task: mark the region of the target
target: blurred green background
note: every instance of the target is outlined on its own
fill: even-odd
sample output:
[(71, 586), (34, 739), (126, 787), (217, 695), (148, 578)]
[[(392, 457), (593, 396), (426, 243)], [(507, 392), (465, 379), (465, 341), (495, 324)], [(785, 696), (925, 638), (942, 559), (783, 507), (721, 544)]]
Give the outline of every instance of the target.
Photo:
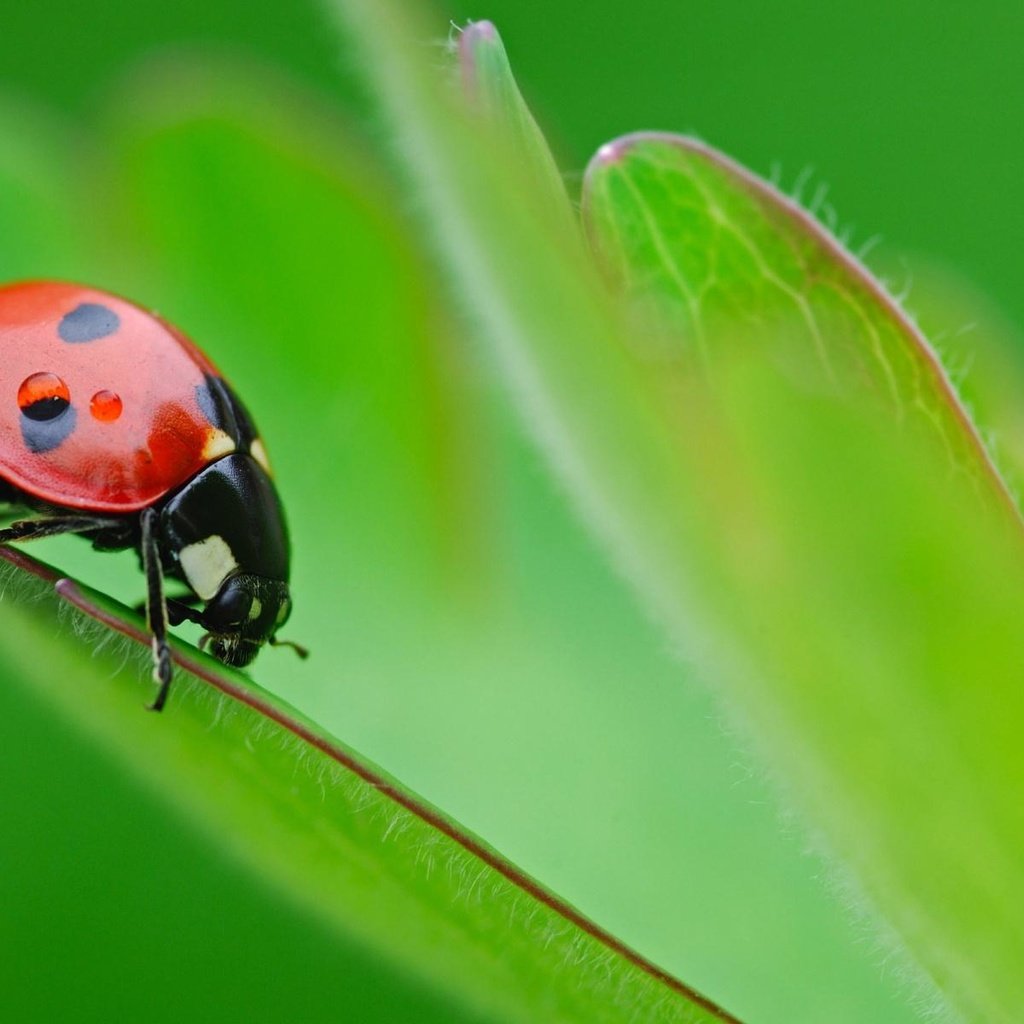
[[(2, 276), (38, 274), (84, 278), (128, 292), (184, 325), (235, 380), (265, 430), (292, 520), (296, 551), (294, 635), (317, 654), (301, 671), (279, 652), (265, 654), (253, 675), (456, 817), (623, 939), (745, 1018), (760, 1022), (917, 1020), (877, 938), (848, 912), (835, 884), (719, 718), (711, 698), (676, 659), (578, 527), (441, 294), (415, 232), (415, 202), (387, 179), (388, 139), (357, 79), (358, 61), (315, 3), (96, 1), (5, 9), (0, 44), (0, 164), (33, 183), (32, 196), (0, 196)], [(877, 233), (886, 240), (872, 255), (901, 279), (934, 262), (953, 266), (1019, 322), (1024, 315), (1013, 253), (1023, 225), (1012, 199), (1024, 148), (1016, 121), (1024, 100), (1024, 10), (1005, 2), (958, 9), (914, 4), (493, 2), (436, 5), (439, 66), (450, 20), (487, 17), (499, 24), (522, 86), (560, 157), (571, 190), (594, 148), (618, 133), (649, 127), (693, 132), (788, 187), (811, 165), (807, 198), (825, 181), (841, 224), (854, 226), (854, 246)], [(14, 685), (0, 694), (6, 736), (0, 757), (5, 824), (0, 853), (0, 1006), (4, 1019), (278, 1020), (287, 1017), (392, 1021), (446, 1019), (437, 997), (415, 981), (404, 984), (247, 875)], [(136, 581), (129, 559), (110, 569), (72, 541), (50, 545), (47, 557), (130, 598)], [(240, 64), (262, 87), (239, 87)]]
[[(571, 175), (604, 139), (642, 127), (693, 131), (763, 174), (779, 163), (786, 184), (808, 165), (827, 183), (843, 223), (855, 224), (862, 239), (880, 232), (894, 248), (945, 257), (1016, 313), (1022, 300), (1010, 247), (1024, 229), (1024, 215), (1014, 203), (1021, 138), (1016, 122), (1024, 97), (1017, 61), (1024, 38), (1024, 12), (1016, 4), (986, 0), (969, 8), (913, 2), (817, 4), (799, 0), (704, 4), (655, 0), (639, 5), (498, 0), (489, 4), (436, 3), (439, 42), (447, 35), (446, 19), (490, 18), (509, 42), (522, 84)], [(79, 116), (89, 112), (120, 72), (151, 52), (186, 47), (248, 54), (276, 65), (365, 114), (366, 109), (353, 67), (358, 60), (333, 36), (317, 3), (180, 2), (171, 6), (143, 0), (130, 6), (98, 0), (90, 4), (52, 3), (53, 30), (43, 31), (39, 6), (12, 5), (4, 12), (3, 77), (8, 93), (36, 98)]]

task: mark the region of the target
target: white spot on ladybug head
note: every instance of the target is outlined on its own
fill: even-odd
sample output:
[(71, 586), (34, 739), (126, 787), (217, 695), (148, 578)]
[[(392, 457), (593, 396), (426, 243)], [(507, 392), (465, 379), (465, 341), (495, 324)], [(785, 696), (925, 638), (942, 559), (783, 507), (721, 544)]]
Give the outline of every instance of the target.
[(211, 427), (208, 432), (207, 438), (202, 451), (202, 456), (205, 461), (211, 462), (234, 451), (236, 447), (234, 441), (226, 432), (215, 427)]
[(248, 616), (249, 621), (254, 621), (258, 619), (262, 613), (262, 602), (257, 598), (253, 596)]
[(269, 476), (273, 474), (272, 473), (265, 449), (261, 440), (257, 438), (250, 444), (250, 454)]
[(195, 593), (204, 601), (210, 601), (218, 592), (225, 579), (239, 568), (229, 545), (219, 536), (215, 535), (184, 547), (179, 554), (180, 565), (188, 583)]

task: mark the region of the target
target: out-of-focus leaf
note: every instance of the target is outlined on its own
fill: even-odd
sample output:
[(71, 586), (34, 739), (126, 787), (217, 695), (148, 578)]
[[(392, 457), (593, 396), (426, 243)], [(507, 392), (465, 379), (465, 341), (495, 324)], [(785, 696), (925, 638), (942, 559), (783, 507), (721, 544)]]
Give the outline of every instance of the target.
[(468, 98), (485, 122), (497, 122), (504, 125), (514, 146), (519, 150), (524, 161), (524, 181), (532, 182), (540, 195), (550, 197), (553, 216), (567, 218), (570, 213), (558, 168), (545, 139), (531, 112), (524, 101), (513, 76), (506, 52), (494, 24), (485, 21), (471, 23), (462, 30), (458, 38), (459, 61), (464, 89)]
[[(1013, 780), (1023, 763), (1011, 746), (1002, 746), (985, 698), (966, 709), (947, 695), (971, 675), (987, 694), (1000, 693), (1012, 721), (1024, 714), (1013, 693), (1019, 660), (1008, 632), (1021, 580), (1012, 542), (1002, 551), (1010, 584), (990, 589), (995, 559), (981, 557), (972, 545), (993, 543), (982, 521), (973, 537), (959, 507), (937, 490), (930, 504), (913, 491), (873, 482), (884, 470), (840, 451), (834, 454), (840, 473), (831, 477), (805, 434), (831, 441), (831, 433), (814, 418), (773, 438), (782, 413), (769, 404), (759, 435), (747, 424), (768, 480), (782, 493), (764, 501), (733, 494), (716, 510), (725, 529), (718, 545), (727, 557), (779, 534), (788, 519), (801, 533), (769, 558), (773, 572), (758, 580), (756, 557), (735, 568), (739, 593), (758, 597), (756, 638), (772, 634), (784, 648), (786, 618), (770, 627), (769, 614), (783, 608), (787, 582), (806, 604), (794, 603), (785, 614), (801, 629), (774, 663), (776, 676), (792, 685), (785, 709), (780, 685), (756, 717), (783, 724), (789, 711), (797, 736), (778, 750), (809, 748), (802, 775), (826, 830), (941, 988), (977, 1020), (1004, 1013), (1021, 998), (1012, 964), (1024, 921), (1003, 911), (995, 894), (1014, 890), (1013, 843), (1021, 841)], [(887, 432), (939, 440), (947, 465), (929, 461), (923, 450), (896, 448), (904, 461), (926, 466), (941, 479), (952, 466), (982, 482), (985, 502), (1010, 508), (1016, 529), (1020, 515), (932, 348), (862, 267), (792, 202), (703, 144), (668, 136), (638, 135), (604, 146), (589, 168), (584, 194), (586, 221), (603, 255), (635, 302), (658, 309), (670, 348), (704, 344), (708, 364), (745, 352), (761, 362), (778, 361), (849, 396), (862, 386), (888, 400), (874, 408), (879, 422), (867, 436), (882, 445)], [(872, 785), (863, 745), (865, 728), (876, 750), (873, 771), (884, 765), (885, 786)], [(908, 806), (937, 825), (904, 839)], [(711, 496), (721, 467), (694, 463)], [(857, 696), (842, 718), (833, 686), (845, 677), (841, 689)], [(824, 480), (837, 498), (824, 516), (817, 484)], [(954, 820), (972, 837), (966, 849), (949, 840)], [(880, 684), (893, 702), (882, 729)], [(916, 745), (945, 754), (924, 762), (914, 755)], [(844, 481), (870, 499), (861, 505), (842, 488)], [(766, 652), (755, 661), (766, 677), (773, 662)], [(746, 522), (727, 519), (726, 504), (733, 502)], [(779, 520), (773, 525), (757, 522), (765, 507)], [(735, 623), (742, 602), (737, 599), (725, 612)], [(810, 664), (817, 672), (795, 686)], [(822, 598), (839, 585), (834, 603)]]
[[(597, 529), (661, 615), (718, 678), (789, 789), (942, 993), (972, 1020), (1004, 1019), (1021, 1002), (1014, 957), (1020, 943), (1020, 881), (1012, 866), (1022, 841), (1018, 802), (1021, 762), (1009, 738), (1021, 730), (1020, 661), (1011, 624), (1020, 618), (1018, 537), (1009, 537), (946, 477), (950, 459), (981, 484), (985, 499), (1017, 512), (937, 363), (869, 278), (838, 250), (819, 260), (822, 238), (809, 222), (772, 206), (774, 198), (718, 157), (704, 161), (711, 205), (677, 209), (671, 190), (652, 193), (664, 210), (627, 207), (628, 229), (670, 241), (674, 249), (637, 269), (642, 286), (662, 313), (675, 307), (696, 261), (694, 292), (721, 276), (713, 317), (690, 317), (690, 342), (699, 319), (709, 351), (743, 351), (754, 363), (753, 386), (734, 388), (730, 360), (718, 372), (728, 408), (701, 415), (706, 398), (672, 348), (672, 317), (646, 339), (624, 326), (579, 258), (576, 241), (543, 216), (547, 200), (524, 201), (514, 142), (479, 128), (437, 84), (398, 5), (355, 2), (344, 7), (431, 211), (434, 227), (464, 293), (492, 339), (530, 426)], [(718, 233), (731, 244), (710, 250), (727, 261), (709, 277), (698, 254), (679, 253), (688, 215)], [(844, 382), (868, 380), (867, 417), (845, 408)], [(754, 218), (755, 252), (735, 241), (734, 204)], [(768, 353), (746, 343), (750, 335), (782, 342)], [(600, 158), (614, 166), (625, 154), (615, 146)], [(1011, 584), (988, 586), (1001, 564)], [(924, 437), (943, 441), (938, 472), (935, 444), (915, 445)], [(901, 434), (899, 420), (921, 425)]]
[(0, 280), (6, 281), (36, 277), (73, 277), (83, 269), (80, 260), (88, 232), (75, 202), (74, 177), (64, 172), (73, 163), (73, 155), (88, 161), (88, 154), (81, 139), (72, 139), (67, 128), (40, 110), (0, 101), (0, 210), (0, 221), (4, 234), (0, 241)]
[[(892, 403), (855, 445), (823, 415), (787, 420), (780, 394), (800, 409), (781, 381), (761, 374), (762, 409), (745, 396), (743, 452), (757, 468), (758, 486), (743, 493), (744, 465), (733, 465), (716, 425), (689, 424), (681, 450), (709, 505), (721, 487), (705, 549), (719, 554), (731, 580), (717, 614), (745, 639), (751, 677), (775, 681), (769, 695), (752, 686), (740, 692), (747, 714), (772, 738), (764, 745), (772, 761), (790, 773), (835, 847), (944, 993), (975, 1020), (997, 1018), (1019, 999), (1012, 962), (1021, 934), (1021, 918), (1004, 912), (1001, 898), (1015, 888), (1014, 849), (1022, 839), (1015, 797), (1021, 761), (984, 699), (964, 705), (955, 692), (970, 675), (1001, 696), (1007, 714), (1019, 722), (1023, 709), (1010, 692), (1020, 664), (1010, 631), (1021, 577), (1013, 541), (994, 533), (939, 487), (923, 497), (920, 466), (941, 479), (949, 469), (920, 450), (896, 444), (907, 421), (920, 420), (912, 434), (941, 439), (946, 459), (985, 484), (986, 495), (1017, 511), (974, 428), (927, 343), (858, 264), (791, 203), (704, 145), (662, 136), (635, 136), (604, 146), (590, 168), (584, 195), (587, 221), (603, 255), (636, 302), (658, 313), (662, 358), (670, 363), (695, 344), (711, 366), (742, 354), (833, 385), (844, 395), (861, 382)], [(867, 444), (896, 446), (894, 465), (875, 465)], [(1009, 586), (991, 588), (991, 574), (1001, 560), (1008, 566)], [(962, 845), (950, 840), (954, 821), (971, 839)], [(931, 824), (906, 831), (909, 815)], [(693, 452), (713, 450), (710, 462)]]
[(922, 979), (919, 996), (933, 1012), (946, 1000), (971, 1022), (1010, 1019), (1020, 994), (1017, 964), (1024, 893), (1018, 868), (1024, 825), (1017, 794), (1024, 779), (1024, 762), (1016, 738), (1024, 722), (1024, 701), (1016, 684), (1024, 665), (1015, 625), (1024, 610), (1020, 537), (989, 509), (979, 509), (976, 491), (962, 475), (949, 476), (945, 459), (867, 410), (809, 393), (782, 376), (742, 367), (719, 378), (725, 411), (693, 393), (684, 420), (701, 443), (680, 449), (700, 492), (691, 501), (704, 512), (693, 543), (702, 552), (692, 566), (712, 613), (747, 664), (732, 674), (730, 692), (755, 732), (754, 741), (821, 831), (821, 840), (853, 873), (852, 896), (862, 892), (887, 921), (885, 935), (907, 946), (943, 997), (930, 997)]
[[(377, 604), (444, 593), (461, 562), (472, 561), (472, 516), (461, 472), (461, 380), (448, 352), (446, 324), (431, 291), (429, 272), (403, 237), (390, 189), (336, 114), (285, 82), (268, 83), (253, 72), (212, 72), (185, 62), (151, 70), (126, 88), (108, 123), (109, 148), (117, 158), (116, 193), (126, 252), (138, 257), (122, 272), (134, 293), (151, 291), (216, 357), (257, 418), (285, 487), (290, 493), (299, 589), (315, 589), (328, 563), (339, 576), (351, 572), (365, 582), (358, 595), (338, 587), (330, 611), (358, 633), (381, 614)], [(327, 621), (301, 618), (313, 610), (296, 605), (297, 628), (327, 633)], [(315, 553), (302, 547), (302, 537), (330, 537)]]

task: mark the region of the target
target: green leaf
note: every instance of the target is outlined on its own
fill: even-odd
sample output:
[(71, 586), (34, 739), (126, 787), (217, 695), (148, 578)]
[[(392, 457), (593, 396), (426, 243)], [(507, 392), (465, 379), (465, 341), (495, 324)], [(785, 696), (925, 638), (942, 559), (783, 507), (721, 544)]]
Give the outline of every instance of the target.
[[(1014, 625), (1024, 608), (997, 566), (1018, 566), (1017, 541), (978, 509), (972, 486), (944, 482), (950, 462), (979, 484), (987, 502), (1017, 512), (932, 352), (863, 270), (801, 215), (723, 158), (704, 148), (657, 140), (642, 181), (611, 184), (616, 169), (645, 145), (615, 145), (603, 151), (586, 202), (607, 182), (601, 215), (618, 233), (609, 262), (648, 300), (623, 322), (581, 259), (577, 242), (542, 213), (550, 199), (532, 196), (515, 168), (521, 130), (489, 132), (465, 116), (416, 53), (415, 34), (392, 3), (351, 3), (344, 7), (428, 204), (435, 230), (462, 292), (486, 329), (528, 425), (596, 530), (660, 616), (714, 677), (769, 763), (863, 892), (928, 975), (923, 997), (936, 1002), (935, 988), (971, 1020), (1005, 1019), (1022, 1000), (1014, 961), (1019, 944), (1020, 757), (1012, 740), (1023, 726)], [(711, 389), (687, 352), (702, 334), (717, 384)], [(732, 350), (753, 364), (733, 366)]]
[(1024, 894), (1017, 865), (1024, 832), (1017, 793), (1024, 780), (1024, 762), (1016, 738), (1024, 721), (1024, 702), (1015, 683), (1024, 667), (1015, 625), (1024, 611), (1019, 536), (979, 503), (974, 487), (928, 445), (914, 444), (873, 409), (840, 404), (759, 368), (741, 367), (719, 381), (727, 396), (718, 408), (690, 392), (687, 434), (705, 441), (683, 453), (700, 493), (692, 498), (702, 520), (691, 541), (702, 555), (689, 567), (705, 598), (705, 614), (728, 626), (729, 654), (746, 664), (718, 677), (754, 733), (754, 742), (819, 832), (818, 842), (839, 860), (839, 885), (885, 920), (882, 934), (892, 946), (904, 945), (928, 975), (918, 981), (918, 999), (926, 1006), (950, 1005), (971, 1022), (1011, 1018), (1021, 994), (1017, 959)]
[[(720, 559), (702, 588), (704, 607), (725, 623), (754, 668), (735, 675), (732, 693), (758, 732), (762, 749), (825, 833), (826, 839), (947, 998), (972, 1020), (999, 1019), (1021, 1000), (1013, 950), (1019, 947), (1020, 919), (1004, 907), (1024, 905), (1014, 862), (1022, 839), (1015, 795), (1023, 760), (988, 703), (995, 692), (1002, 714), (1020, 726), (1024, 712), (1013, 682), (1021, 667), (1011, 624), (1022, 608), (1013, 586), (992, 586), (998, 564), (1017, 564), (1015, 543), (990, 530), (964, 497), (920, 478), (924, 466), (941, 482), (951, 463), (981, 483), (987, 498), (1020, 515), (933, 351), (866, 271), (801, 210), (728, 160), (698, 142), (662, 136), (635, 136), (604, 146), (589, 169), (584, 195), (587, 223), (604, 260), (642, 310), (657, 319), (658, 359), (679, 367), (695, 347), (719, 384), (737, 358), (783, 367), (806, 382), (822, 380), (845, 397), (867, 389), (875, 418), (848, 431), (813, 409), (787, 381), (762, 372), (731, 413), (743, 424), (732, 439), (717, 421), (688, 423), (679, 437), (701, 438), (716, 452), (712, 464), (681, 448), (713, 519), (692, 543)], [(936, 442), (944, 462), (907, 443), (910, 435)], [(968, 679), (987, 696), (979, 702), (959, 699)], [(868, 446), (897, 453), (891, 463)]]
[(655, 312), (645, 332), (664, 331), (669, 352), (693, 350), (711, 364), (720, 355), (715, 346), (727, 335), (726, 356), (733, 357), (741, 345), (757, 346), (758, 358), (785, 359), (798, 366), (807, 364), (841, 389), (868, 388), (883, 401), (894, 419), (932, 434), (959, 466), (976, 475), (1019, 515), (980, 438), (931, 345), (865, 268), (795, 203), (723, 155), (694, 139), (644, 132), (605, 144), (588, 167), (583, 193), (584, 223), (606, 267), (617, 277), (636, 305)]
[[(83, 619), (72, 623), (81, 636), (53, 634), (55, 573), (19, 553), (3, 553), (21, 572), (7, 579), (16, 601), (6, 600), (5, 616), (17, 626), (20, 643), (6, 642), (1, 655), (9, 676), (60, 711), (177, 808), (191, 825), (225, 840), (231, 857), (274, 883), (339, 934), (443, 994), (454, 1020), (479, 1015), (493, 1020), (616, 1021), (636, 1011), (649, 1020), (682, 1021), (733, 1020), (707, 1002), (693, 1002), (685, 988), (589, 922), (466, 831), (287, 706), (198, 652), (175, 651), (179, 670), (173, 701), (163, 716), (145, 715), (139, 670)], [(124, 609), (64, 578), (55, 585), (63, 600), (148, 648), (148, 636)], [(100, 640), (91, 663), (81, 661), (82, 641)]]
[(458, 38), (459, 63), (464, 90), (471, 104), (486, 123), (502, 124), (514, 148), (525, 158), (524, 179), (534, 186), (532, 190), (551, 197), (551, 207), (555, 216), (567, 217), (570, 212), (557, 165), (544, 137), (517, 87), (505, 49), (494, 25), (488, 21), (472, 22), (461, 31)]

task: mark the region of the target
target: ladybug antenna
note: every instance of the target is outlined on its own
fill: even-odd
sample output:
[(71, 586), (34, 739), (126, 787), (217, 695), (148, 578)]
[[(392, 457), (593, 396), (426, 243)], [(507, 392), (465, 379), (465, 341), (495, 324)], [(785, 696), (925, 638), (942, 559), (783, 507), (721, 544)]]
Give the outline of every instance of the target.
[(299, 657), (304, 660), (308, 658), (309, 654), (308, 648), (295, 642), (284, 640), (279, 640), (275, 637), (269, 638), (269, 644), (274, 647), (288, 647), (294, 650)]

